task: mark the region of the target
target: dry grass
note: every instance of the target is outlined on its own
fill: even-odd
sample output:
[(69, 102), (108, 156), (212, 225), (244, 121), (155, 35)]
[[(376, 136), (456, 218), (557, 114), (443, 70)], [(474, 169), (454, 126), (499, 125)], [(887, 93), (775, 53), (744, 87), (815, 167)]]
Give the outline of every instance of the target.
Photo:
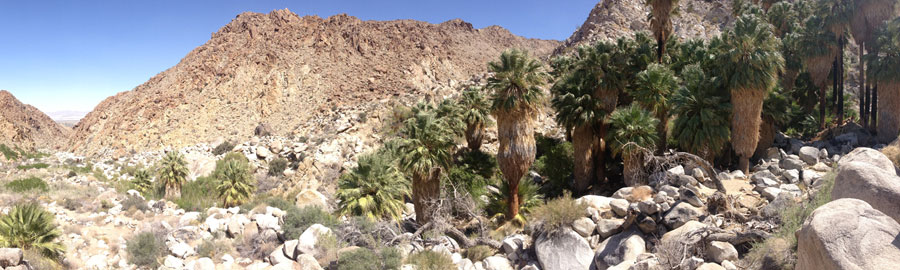
[(900, 140), (898, 140), (883, 149), (881, 149), (881, 152), (887, 156), (894, 164), (896, 166), (900, 166)]
[(892, 83), (880, 82), (878, 85), (878, 102), (877, 106), (878, 110), (877, 123), (878, 133), (878, 140), (886, 143), (896, 139), (900, 130), (900, 84), (896, 83)]

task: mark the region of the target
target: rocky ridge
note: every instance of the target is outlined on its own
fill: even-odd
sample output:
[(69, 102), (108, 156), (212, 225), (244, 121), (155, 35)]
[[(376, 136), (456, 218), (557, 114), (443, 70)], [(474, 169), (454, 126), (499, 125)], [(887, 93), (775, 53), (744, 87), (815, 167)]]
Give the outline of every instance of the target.
[(120, 93), (103, 101), (76, 126), (72, 151), (84, 154), (113, 153), (159, 149), (165, 146), (181, 147), (218, 139), (247, 140), (256, 125), (267, 122), (275, 134), (286, 136), (303, 136), (317, 132), (344, 132), (334, 124), (338, 115), (374, 115), (397, 102), (425, 97), (438, 98), (456, 91), (457, 83), (487, 71), (486, 63), (495, 59), (507, 48), (524, 48), (539, 56), (547, 56), (560, 42), (529, 39), (516, 36), (497, 26), (476, 29), (470, 24), (457, 19), (437, 24), (408, 20), (382, 21), (363, 21), (347, 15), (336, 15), (325, 19), (314, 16), (300, 17), (287, 10), (277, 10), (268, 14), (242, 13), (212, 36), (208, 42), (192, 51), (177, 65), (157, 75), (131, 91)]
[(58, 149), (64, 147), (68, 143), (68, 139), (71, 134), (71, 130), (56, 123), (48, 116), (33, 106), (22, 103), (9, 92), (5, 90), (0, 90), (0, 132), (0, 143), (5, 144), (9, 147), (16, 146), (29, 149), (39, 148), (46, 149)]

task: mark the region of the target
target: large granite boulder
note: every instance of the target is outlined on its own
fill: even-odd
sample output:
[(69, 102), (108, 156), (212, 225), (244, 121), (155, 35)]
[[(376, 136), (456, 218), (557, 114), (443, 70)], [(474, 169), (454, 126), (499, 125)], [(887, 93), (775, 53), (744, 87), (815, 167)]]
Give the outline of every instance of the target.
[(594, 254), (590, 247), (588, 242), (578, 234), (570, 229), (562, 229), (554, 232), (543, 233), (538, 237), (535, 243), (535, 252), (542, 269), (547, 270), (589, 270)]
[(861, 147), (855, 149), (846, 155), (840, 158), (838, 165), (839, 168), (845, 164), (856, 162), (866, 163), (886, 171), (896, 174), (894, 165), (889, 158), (879, 151), (869, 148)]
[(616, 266), (624, 262), (629, 261), (633, 263), (637, 260), (638, 256), (646, 252), (646, 244), (640, 231), (632, 229), (612, 236), (603, 241), (599, 246), (595, 259), (595, 268), (598, 270), (605, 270), (611, 267)]
[(851, 198), (863, 200), (876, 209), (900, 222), (900, 186), (900, 177), (896, 176), (894, 171), (887, 171), (880, 168), (873, 164), (860, 162), (851, 162), (847, 163), (842, 163), (839, 167), (832, 192), (832, 199)]

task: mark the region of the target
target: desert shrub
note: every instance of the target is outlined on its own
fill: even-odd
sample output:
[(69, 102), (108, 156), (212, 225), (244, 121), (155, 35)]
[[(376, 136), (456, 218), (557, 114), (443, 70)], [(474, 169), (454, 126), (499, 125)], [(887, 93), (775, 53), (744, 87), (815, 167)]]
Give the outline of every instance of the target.
[(545, 179), (543, 190), (547, 197), (556, 197), (562, 195), (564, 191), (569, 190), (574, 167), (574, 149), (571, 143), (547, 137), (540, 136), (537, 140), (538, 151), (541, 155), (534, 161), (533, 169)]
[(65, 246), (56, 240), (62, 235), (54, 221), (54, 215), (44, 209), (38, 204), (31, 204), (16, 205), (10, 210), (8, 214), (0, 216), (0, 246), (18, 248), (25, 250), (32, 250), (39, 253), (44, 257), (54, 260), (61, 259), (65, 251)]
[(497, 163), (496, 158), (489, 154), (478, 151), (464, 151), (459, 154), (454, 167), (450, 168), (448, 172), (448, 179), (450, 184), (457, 188), (462, 188), (475, 199), (486, 194), (486, 186), (490, 184), (493, 176), (497, 173)]
[(30, 177), (28, 178), (14, 180), (6, 184), (5, 187), (11, 191), (18, 192), (39, 191), (43, 192), (48, 190), (48, 186), (46, 182), (40, 178), (34, 177)]
[(408, 257), (408, 263), (412, 264), (416, 266), (418, 270), (453, 270), (457, 269), (451, 258), (447, 254), (430, 250), (426, 250), (421, 252), (415, 253)]
[(36, 163), (32, 164), (22, 165), (17, 166), (17, 169), (22, 170), (39, 169), (48, 168), (49, 166), (48, 164), (44, 163)]
[(586, 215), (587, 210), (587, 206), (576, 202), (568, 192), (560, 197), (549, 201), (545, 204), (535, 208), (531, 214), (532, 226), (539, 230), (547, 232), (552, 232), (564, 227), (570, 227), (574, 221)]
[(223, 255), (228, 254), (234, 251), (234, 249), (232, 245), (232, 241), (224, 239), (206, 239), (197, 247), (196, 251), (199, 257), (206, 257), (211, 258), (215, 260), (222, 257)]
[(133, 208), (136, 210), (144, 211), (148, 211), (149, 210), (149, 206), (147, 204), (146, 200), (140, 197), (136, 196), (127, 196), (127, 198), (126, 199), (122, 201), (122, 209), (126, 210), (130, 210)]
[(332, 215), (316, 206), (308, 206), (303, 208), (292, 207), (287, 209), (281, 209), (287, 211), (282, 227), (284, 231), (284, 236), (288, 239), (296, 239), (310, 226), (314, 224), (320, 224), (330, 228), (332, 228), (339, 224), (338, 220)]
[(479, 262), (493, 255), (497, 252), (493, 248), (483, 245), (479, 245), (467, 249), (465, 252), (465, 257), (469, 259), (474, 262)]
[(213, 154), (217, 156), (220, 155), (227, 153), (231, 151), (235, 148), (235, 144), (229, 141), (225, 141), (218, 145), (212, 150)]
[(397, 249), (388, 247), (377, 250), (378, 251), (365, 248), (361, 248), (341, 254), (337, 263), (338, 269), (345, 270), (388, 270), (399, 269), (402, 264), (402, 255)]
[(900, 166), (900, 143), (892, 143), (892, 144), (880, 150), (884, 154), (893, 162), (894, 166)]
[(23, 252), (23, 260), (27, 261), (29, 266), (33, 269), (44, 270), (63, 270), (67, 269), (66, 265), (59, 261), (49, 258), (43, 256), (40, 252), (33, 250), (27, 250)]
[(183, 184), (181, 190), (181, 196), (173, 201), (179, 206), (179, 207), (187, 211), (198, 211), (203, 212), (207, 209), (215, 205), (218, 200), (218, 197), (215, 191), (217, 186), (216, 180), (211, 177), (199, 177), (194, 181), (189, 181)]
[(242, 235), (239, 240), (236, 249), (241, 257), (262, 260), (266, 258), (277, 248), (280, 242), (276, 233), (266, 233), (272, 231), (265, 231), (259, 233), (248, 235)]
[(11, 148), (4, 144), (0, 144), (0, 153), (2, 153), (7, 160), (17, 160), (19, 157), (19, 153)]
[(223, 203), (223, 207), (231, 207), (240, 205), (249, 200), (255, 189), (255, 185), (251, 183), (252, 177), (249, 167), (248, 160), (242, 155), (235, 153), (229, 154), (223, 159), (217, 162), (215, 172), (215, 177), (218, 181), (215, 189)]
[(62, 206), (66, 209), (71, 211), (75, 211), (81, 208), (83, 204), (80, 200), (76, 199), (69, 198), (65, 198), (62, 202)]
[[(518, 190), (519, 202), (519, 213), (522, 215), (530, 213), (534, 208), (539, 206), (543, 201), (543, 197), (539, 192), (539, 188), (530, 177), (526, 176), (520, 181)], [(500, 184), (498, 188), (500, 192), (495, 194), (491, 194), (489, 201), (485, 208), (486, 212), (494, 218), (498, 218), (504, 215), (508, 209), (507, 201), (510, 197), (510, 191), (507, 184), (505, 182)], [(510, 217), (513, 218), (521, 219), (521, 217)]]
[(78, 175), (75, 171), (71, 170), (67, 173), (67, 178), (69, 178), (74, 177)]
[(129, 258), (129, 262), (145, 269), (156, 269), (159, 265), (161, 259), (166, 253), (166, 248), (164, 239), (151, 232), (143, 232), (127, 240), (126, 241), (127, 251)]
[(278, 176), (282, 175), (285, 170), (286, 170), (288, 165), (288, 161), (286, 159), (282, 158), (276, 158), (269, 163), (269, 168), (268, 175), (271, 176)]

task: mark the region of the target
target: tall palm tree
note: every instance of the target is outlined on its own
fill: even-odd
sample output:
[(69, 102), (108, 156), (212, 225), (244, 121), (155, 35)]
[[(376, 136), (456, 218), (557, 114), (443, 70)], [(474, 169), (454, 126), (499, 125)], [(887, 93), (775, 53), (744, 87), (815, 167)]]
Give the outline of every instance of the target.
[(410, 195), (408, 182), (395, 167), (387, 150), (382, 150), (371, 154), (362, 155), (359, 159), (358, 166), (353, 168), (347, 173), (340, 177), (336, 194), (336, 198), (340, 201), (338, 213), (344, 215), (364, 216), (371, 221), (375, 221), (387, 218), (399, 220), (405, 207), (403, 199)]
[(817, 15), (813, 15), (806, 20), (799, 39), (800, 54), (803, 59), (804, 67), (809, 74), (813, 84), (820, 89), (818, 94), (819, 100), (819, 121), (820, 129), (824, 129), (827, 123), (825, 122), (826, 114), (826, 85), (828, 81), (828, 77), (833, 67), (833, 61), (838, 53), (838, 43), (836, 38), (829, 30), (825, 28), (826, 24), (822, 17)]
[(439, 199), (440, 193), (440, 179), (444, 172), (449, 166), (451, 162), (451, 152), (455, 144), (452, 132), (448, 128), (447, 123), (441, 119), (436, 117), (433, 112), (426, 110), (421, 110), (405, 122), (401, 132), (402, 137), (399, 142), (397, 152), (399, 156), (399, 167), (412, 178), (412, 196), (415, 209), (417, 223), (424, 224), (429, 222), (434, 209), (435, 200)]
[(463, 91), (459, 100), (459, 104), (462, 110), (461, 115), (466, 126), (465, 135), (467, 146), (470, 150), (479, 151), (484, 139), (485, 132), (485, 128), (494, 124), (490, 117), (490, 103), (480, 89), (473, 87)]
[(858, 54), (859, 60), (858, 64), (859, 76), (860, 119), (863, 126), (868, 126), (868, 118), (870, 98), (871, 94), (866, 80), (867, 76), (865, 65), (866, 50), (870, 48), (875, 41), (875, 31), (884, 26), (884, 22), (893, 16), (892, 12), (897, 4), (897, 0), (860, 0), (853, 2), (856, 4), (850, 22), (850, 31), (854, 39), (858, 45)]
[(697, 155), (712, 163), (715, 157), (728, 142), (731, 134), (728, 126), (730, 121), (731, 106), (728, 101), (727, 92), (720, 91), (709, 83), (709, 79), (697, 63), (685, 67), (681, 74), (684, 84), (675, 94), (672, 99), (673, 107), (673, 113), (677, 116), (674, 122), (672, 135), (679, 143), (679, 147), (686, 151)]
[(519, 198), (517, 193), (519, 182), (534, 162), (536, 152), (534, 134), (534, 124), (535, 118), (543, 105), (543, 91), (540, 87), (546, 83), (549, 79), (540, 62), (529, 57), (526, 52), (518, 50), (508, 50), (501, 54), (499, 62), (489, 62), (489, 70), (494, 73), (489, 79), (487, 87), (493, 91), (492, 100), (492, 110), (497, 120), (498, 128), (498, 138), (500, 143), (497, 158), (501, 170), (511, 192), (511, 197), (508, 201), (508, 213), (507, 218), (512, 218), (518, 215)]
[(594, 87), (585, 86), (583, 78), (574, 73), (566, 75), (555, 83), (551, 89), (553, 96), (551, 103), (556, 112), (556, 119), (559, 124), (564, 126), (571, 131), (574, 153), (574, 161), (575, 190), (580, 193), (586, 191), (595, 175), (593, 147), (597, 143), (593, 129), (605, 114), (601, 109), (600, 102), (594, 95)]
[(13, 206), (7, 215), (0, 216), (0, 247), (8, 247), (19, 248), (25, 250), (34, 250), (38, 252), (43, 256), (51, 259), (60, 260), (65, 251), (65, 246), (56, 241), (61, 235), (60, 231), (54, 223), (54, 216), (39, 205), (35, 204), (26, 204)]
[(662, 65), (667, 42), (672, 33), (673, 28), (671, 20), (672, 16), (677, 15), (677, 9), (679, 0), (645, 0), (645, 5), (651, 6), (651, 11), (648, 15), (648, 19), (650, 23), (650, 28), (657, 42), (657, 51), (658, 63)]
[(158, 175), (157, 179), (164, 185), (165, 191), (165, 198), (171, 200), (175, 198), (180, 197), (182, 184), (186, 181), (188, 170), (183, 155), (176, 151), (169, 151), (161, 161), (158, 166)]
[(659, 149), (656, 150), (661, 153), (665, 151), (667, 140), (669, 101), (669, 96), (677, 90), (679, 82), (673, 71), (661, 64), (650, 64), (647, 69), (637, 74), (636, 85), (630, 93), (634, 98), (638, 102), (648, 110), (655, 114), (655, 117), (660, 120), (656, 128), (659, 141), (656, 145)]
[(252, 175), (249, 168), (249, 161), (242, 154), (237, 154), (232, 157), (227, 157), (233, 154), (228, 154), (224, 159), (219, 161), (216, 165), (215, 176), (219, 183), (215, 188), (219, 196), (223, 201), (223, 207), (227, 208), (230, 207), (238, 206), (248, 201), (255, 190), (255, 186), (252, 182)]
[(619, 102), (619, 97), (623, 92), (632, 78), (631, 74), (636, 73), (648, 64), (653, 62), (653, 52), (649, 37), (643, 31), (636, 34), (634, 39), (620, 38), (614, 43), (601, 41), (583, 49), (578, 54), (579, 58), (575, 67), (574, 74), (582, 80), (582, 84), (588, 89), (593, 89), (592, 97), (598, 101), (600, 106), (599, 111), (603, 116), (593, 127), (595, 136), (593, 153), (595, 162), (595, 176), (599, 183), (605, 182), (606, 138), (609, 126), (605, 119), (615, 110)]
[(770, 24), (753, 15), (742, 15), (735, 23), (734, 28), (729, 30), (724, 41), (724, 54), (720, 55), (726, 78), (726, 87), (731, 91), (731, 102), (733, 106), (732, 123), (732, 146), (740, 158), (740, 169), (745, 173), (749, 173), (750, 158), (754, 153), (758, 142), (763, 102), (769, 90), (773, 88), (777, 82), (779, 73), (783, 70), (784, 60), (779, 51), (779, 44), (772, 31)]
[(837, 54), (834, 59), (833, 86), (833, 97), (835, 101), (833, 106), (837, 115), (837, 123), (842, 125), (844, 116), (843, 108), (844, 80), (844, 49), (847, 41), (854, 12), (857, 6), (855, 0), (818, 0), (819, 8), (819, 14), (824, 14), (824, 23), (825, 29), (829, 30), (836, 39), (838, 44), (837, 50)]
[(637, 186), (643, 184), (647, 184), (641, 181), (647, 178), (641, 177), (642, 161), (641, 148), (653, 149), (658, 138), (654, 128), (659, 121), (648, 112), (633, 103), (631, 106), (618, 109), (611, 114), (609, 118), (609, 122), (612, 130), (608, 135), (608, 139), (613, 155), (622, 155), (624, 171), (623, 169), (624, 182), (626, 186)]
[(872, 51), (878, 53), (868, 55), (870, 66), (869, 75), (877, 81), (877, 88), (880, 93), (877, 97), (878, 118), (877, 133), (877, 137), (879, 141), (886, 143), (896, 140), (900, 131), (900, 72), (896, 72), (900, 69), (900, 19), (895, 19), (880, 30), (876, 32), (876, 39), (872, 46)]

